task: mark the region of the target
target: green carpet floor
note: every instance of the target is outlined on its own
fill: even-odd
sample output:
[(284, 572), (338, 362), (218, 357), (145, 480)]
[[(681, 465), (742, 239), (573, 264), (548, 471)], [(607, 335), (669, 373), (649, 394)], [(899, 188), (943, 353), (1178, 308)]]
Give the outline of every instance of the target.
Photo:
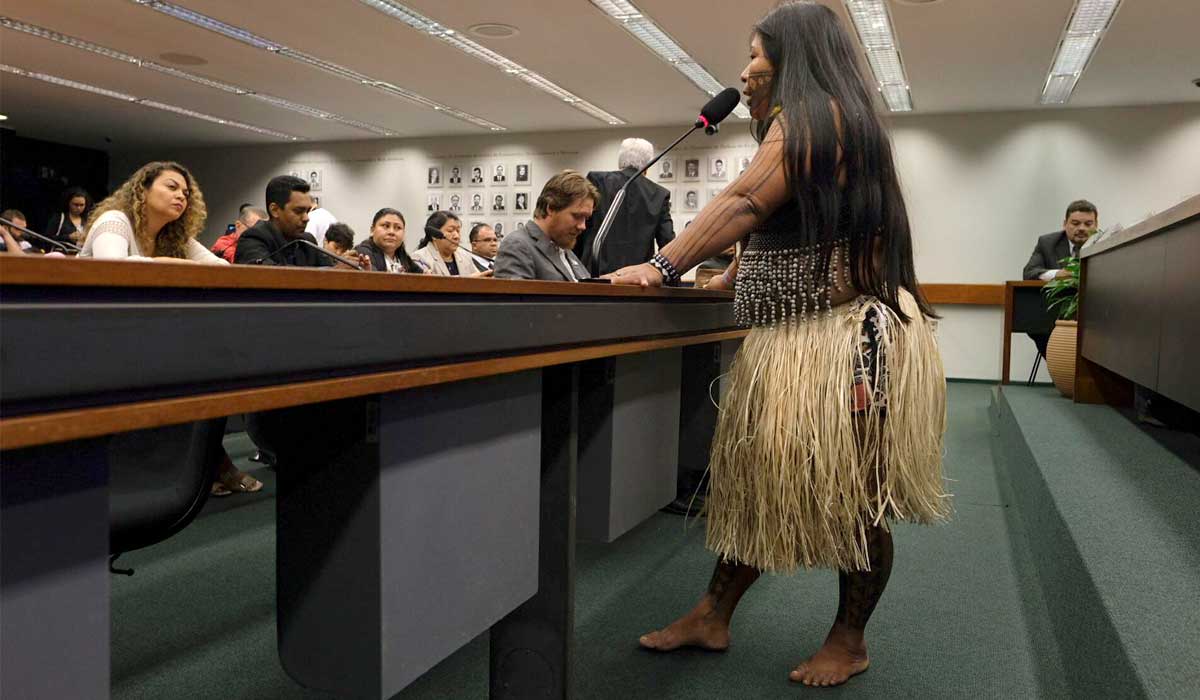
[[(611, 545), (580, 544), (578, 552), (576, 692), (578, 698), (721, 698), (772, 698), (815, 693), (831, 696), (910, 698), (1008, 698), (1057, 697), (1063, 694), (1053, 645), (1022, 573), (1029, 564), (1018, 536), (1020, 526), (1000, 488), (989, 440), (988, 385), (952, 383), (945, 469), (955, 496), (955, 518), (944, 527), (897, 527), (895, 569), (888, 589), (868, 629), (872, 668), (840, 689), (812, 690), (788, 683), (787, 671), (820, 644), (836, 609), (836, 577), (828, 571), (762, 578), (746, 596), (733, 622), (733, 647), (725, 654), (686, 651), (664, 656), (638, 650), (636, 637), (687, 610), (707, 584), (714, 558), (703, 549), (703, 522), (659, 514)], [(161, 545), (122, 557), (120, 564), (138, 569), (135, 577), (113, 579), (113, 698), (326, 698), (297, 686), (282, 672), (276, 653), (274, 615), (274, 506), (271, 472), (255, 472), (269, 484), (262, 494), (213, 500), (195, 524)], [(487, 698), (487, 635), (462, 648), (397, 697), (403, 699)], [(245, 456), (246, 442), (235, 435), (230, 451)]]

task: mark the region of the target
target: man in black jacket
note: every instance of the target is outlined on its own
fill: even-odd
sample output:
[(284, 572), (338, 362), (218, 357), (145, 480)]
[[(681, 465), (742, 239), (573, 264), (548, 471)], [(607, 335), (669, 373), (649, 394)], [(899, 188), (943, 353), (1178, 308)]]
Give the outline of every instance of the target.
[[(655, 252), (655, 242), (660, 249), (675, 237), (670, 210), (670, 192), (665, 188), (647, 179), (642, 172), (653, 158), (654, 150), (652, 144), (642, 139), (625, 139), (621, 145), (618, 171), (589, 172), (587, 177), (597, 188), (601, 195), (586, 229), (579, 237), (574, 248), (575, 253), (594, 276), (606, 274), (626, 266), (644, 263), (651, 259)], [(604, 241), (599, 260), (594, 259), (591, 248), (595, 237), (617, 192), (632, 177), (636, 177), (626, 190), (624, 200)]]
[(1023, 271), (1023, 277), (1027, 280), (1039, 279), (1048, 281), (1060, 277), (1070, 276), (1067, 271), (1060, 269), (1060, 261), (1066, 258), (1078, 257), (1080, 248), (1096, 230), (1098, 222), (1098, 214), (1095, 205), (1085, 200), (1077, 200), (1068, 206), (1062, 230), (1040, 236), (1033, 252)]
[[(309, 183), (298, 177), (285, 175), (272, 178), (266, 187), (266, 198), (268, 218), (247, 229), (239, 239), (235, 259), (235, 263), (306, 267), (333, 267), (334, 261), (316, 249), (316, 237), (305, 231), (312, 202)], [(365, 270), (370, 268), (370, 259), (360, 255), (359, 259)], [(295, 241), (306, 240), (311, 246)]]

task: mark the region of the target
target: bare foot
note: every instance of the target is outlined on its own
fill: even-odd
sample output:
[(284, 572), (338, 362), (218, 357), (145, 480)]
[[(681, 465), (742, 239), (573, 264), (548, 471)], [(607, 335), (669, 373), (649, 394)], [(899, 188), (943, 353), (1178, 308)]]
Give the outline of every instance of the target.
[(730, 643), (730, 638), (728, 622), (722, 619), (716, 612), (710, 596), (705, 596), (703, 600), (690, 612), (664, 629), (651, 632), (640, 637), (639, 642), (643, 648), (662, 652), (671, 651), (684, 646), (692, 646), (714, 651), (725, 651)]
[(868, 670), (869, 662), (866, 647), (861, 634), (835, 626), (818, 652), (795, 668), (789, 675), (790, 680), (814, 687), (825, 687), (843, 684), (851, 677)]

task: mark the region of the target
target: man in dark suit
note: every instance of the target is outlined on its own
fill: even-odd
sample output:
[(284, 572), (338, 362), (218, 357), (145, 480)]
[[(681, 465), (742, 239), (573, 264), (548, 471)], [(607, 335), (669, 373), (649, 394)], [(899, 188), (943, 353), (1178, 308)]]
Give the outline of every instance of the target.
[(577, 238), (586, 228), (588, 220), (593, 214), (594, 204), (599, 195), (594, 185), (578, 172), (567, 170), (552, 177), (545, 186), (537, 201), (533, 219), (527, 223), (524, 229), (518, 229), (503, 238), (495, 262), (495, 277), (499, 279), (513, 279), (575, 282), (590, 277), (587, 270), (571, 250)]
[[(672, 240), (675, 236), (670, 211), (670, 192), (665, 188), (649, 180), (642, 172), (653, 158), (654, 152), (652, 144), (642, 139), (625, 139), (621, 145), (618, 171), (589, 172), (587, 177), (599, 190), (600, 198), (587, 228), (576, 243), (575, 252), (595, 277), (606, 274), (626, 266), (644, 263), (654, 257), (656, 241), (660, 249)], [(624, 200), (604, 241), (598, 260), (593, 258), (592, 249), (593, 241), (617, 192), (632, 177), (636, 177), (626, 190)]]
[[(266, 187), (267, 218), (247, 229), (238, 240), (235, 262), (241, 264), (257, 264), (302, 267), (330, 267), (334, 265), (332, 259), (310, 246), (302, 244), (289, 245), (302, 239), (316, 246), (316, 238), (305, 230), (312, 205), (309, 182), (297, 177), (286, 175), (272, 178)], [(364, 269), (370, 269), (370, 259), (360, 254), (358, 258)]]
[(1068, 271), (1060, 269), (1060, 261), (1065, 258), (1078, 256), (1080, 248), (1095, 231), (1098, 223), (1098, 214), (1095, 205), (1085, 200), (1077, 200), (1068, 206), (1062, 230), (1040, 236), (1033, 252), (1024, 269), (1023, 277), (1027, 280), (1048, 280), (1070, 276)]
[[(1062, 230), (1040, 236), (1033, 252), (1024, 269), (1023, 276), (1025, 280), (1041, 280), (1048, 281), (1058, 278), (1069, 277), (1071, 273), (1060, 268), (1060, 261), (1066, 258), (1078, 257), (1079, 250), (1096, 229), (1098, 221), (1098, 214), (1095, 205), (1086, 200), (1077, 200), (1068, 205)], [(1048, 333), (1027, 333), (1035, 344), (1040, 355), (1045, 356), (1049, 338)]]

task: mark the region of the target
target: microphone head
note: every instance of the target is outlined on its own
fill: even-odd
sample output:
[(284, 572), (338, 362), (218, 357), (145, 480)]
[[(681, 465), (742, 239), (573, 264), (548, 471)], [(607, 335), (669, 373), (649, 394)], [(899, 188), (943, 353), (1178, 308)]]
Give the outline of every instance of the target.
[(740, 101), (740, 92), (735, 88), (730, 87), (724, 90), (710, 100), (702, 109), (696, 127), (708, 127), (717, 125), (727, 117), (736, 108)]
[(424, 230), (427, 236), (432, 239), (444, 239), (445, 235), (440, 229), (432, 226), (424, 226)]

